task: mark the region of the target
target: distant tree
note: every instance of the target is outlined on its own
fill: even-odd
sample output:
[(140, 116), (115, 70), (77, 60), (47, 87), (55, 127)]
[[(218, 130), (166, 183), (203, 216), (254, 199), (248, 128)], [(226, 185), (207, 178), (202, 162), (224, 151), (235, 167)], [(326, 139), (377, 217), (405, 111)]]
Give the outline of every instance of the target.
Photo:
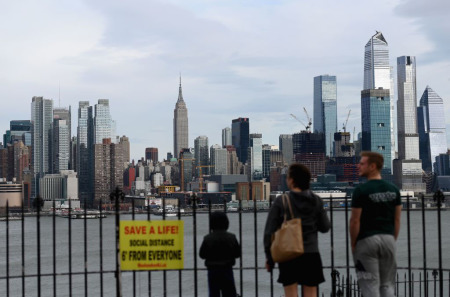
[(44, 206), (44, 202), (43, 198), (38, 195), (33, 201), (32, 205), (35, 210), (38, 211), (38, 210), (41, 211), (43, 206)]

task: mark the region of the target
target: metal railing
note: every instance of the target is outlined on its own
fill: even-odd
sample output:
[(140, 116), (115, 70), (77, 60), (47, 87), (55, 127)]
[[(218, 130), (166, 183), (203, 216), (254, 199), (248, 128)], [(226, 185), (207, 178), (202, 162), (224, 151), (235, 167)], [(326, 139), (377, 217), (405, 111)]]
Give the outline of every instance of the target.
[[(72, 220), (73, 212), (69, 206), (67, 218), (60, 218), (54, 210), (51, 214), (41, 212), (39, 206), (31, 216), (22, 208), (10, 209), (7, 204), (0, 225), (0, 289), (0, 296), (127, 296), (207, 296), (206, 269), (199, 261), (198, 254), (199, 240), (210, 231), (208, 216), (214, 211), (220, 210), (229, 213), (231, 231), (236, 233), (241, 246), (242, 256), (234, 267), (237, 291), (240, 296), (283, 296), (282, 288), (275, 280), (275, 272), (267, 273), (264, 266), (263, 231), (267, 213), (259, 210), (255, 201), (250, 209), (243, 209), (241, 200), (237, 212), (228, 212), (226, 200), (220, 205), (213, 205), (207, 200), (207, 209), (198, 209), (199, 198), (194, 195), (184, 214), (179, 206), (176, 218), (185, 221), (187, 233), (185, 237), (185, 266), (183, 270), (159, 271), (121, 271), (117, 251), (119, 247), (118, 224), (121, 219), (142, 220), (168, 220), (164, 198), (161, 217), (154, 214), (150, 207), (137, 211), (133, 202), (130, 212), (120, 212), (119, 207), (119, 194), (111, 196), (116, 202), (116, 212), (106, 214), (114, 216), (106, 218), (100, 203), (98, 220), (88, 220), (89, 211), (86, 207), (82, 210), (83, 220)], [(402, 225), (397, 250), (399, 264), (396, 285), (396, 296), (450, 296), (450, 279), (449, 254), (442, 255), (442, 246), (449, 246), (449, 237), (447, 233), (450, 227), (449, 215), (442, 206), (443, 194), (438, 192), (434, 195), (436, 208), (428, 211), (424, 195), (419, 196), (420, 208), (411, 209), (410, 197), (407, 198), (402, 216)], [(350, 250), (348, 229), (350, 196), (337, 205), (331, 196), (323, 201), (328, 205), (331, 228), (329, 234), (321, 235), (320, 240), (326, 283), (319, 285), (319, 296), (361, 296), (355, 277)], [(447, 218), (442, 228), (442, 215)]]

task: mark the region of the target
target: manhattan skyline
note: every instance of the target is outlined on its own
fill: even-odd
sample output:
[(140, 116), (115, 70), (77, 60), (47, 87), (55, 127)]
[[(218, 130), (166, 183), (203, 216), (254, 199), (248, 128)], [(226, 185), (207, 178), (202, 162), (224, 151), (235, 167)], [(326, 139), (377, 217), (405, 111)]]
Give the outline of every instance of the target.
[[(200, 1), (181, 1), (81, 2), (66, 4), (50, 1), (37, 4), (30, 3), (27, 10), (15, 3), (9, 3), (3, 13), (2, 21), (9, 26), (1, 32), (8, 45), (1, 50), (3, 83), (0, 88), (3, 100), (0, 110), (0, 128), (3, 134), (9, 127), (9, 121), (30, 119), (30, 102), (34, 95), (54, 100), (54, 107), (70, 107), (77, 111), (79, 101), (95, 102), (103, 98), (109, 99), (112, 118), (116, 121), (117, 134), (130, 137), (132, 159), (143, 157), (146, 147), (158, 147), (161, 160), (173, 147), (172, 111), (178, 95), (178, 79), (180, 71), (183, 78), (183, 97), (189, 109), (189, 142), (192, 147), (194, 138), (205, 134), (209, 139), (209, 145), (221, 144), (221, 130), (230, 125), (233, 118), (248, 117), (251, 122), (250, 133), (262, 133), (262, 142), (277, 145), (279, 134), (291, 134), (304, 128), (289, 116), (291, 112), (305, 122), (303, 106), (313, 115), (313, 77), (326, 73), (337, 76), (337, 127), (341, 128), (349, 109), (353, 109), (346, 129), (351, 132), (361, 130), (360, 93), (364, 71), (363, 51), (369, 37), (380, 30), (389, 42), (390, 65), (394, 65), (397, 57), (405, 55), (415, 56), (417, 60), (417, 87), (419, 94), (430, 84), (444, 101), (446, 115), (450, 114), (450, 59), (446, 54), (450, 45), (448, 37), (437, 33), (450, 28), (450, 21), (446, 19), (450, 6), (444, 1), (436, 1), (431, 7), (420, 1), (380, 3), (367, 14), (367, 5), (355, 1), (316, 3), (253, 1), (246, 3), (211, 3)], [(77, 121), (72, 113), (72, 136), (76, 135)], [(379, 23), (379, 15), (383, 15), (383, 23)], [(31, 16), (25, 11), (35, 11)]]

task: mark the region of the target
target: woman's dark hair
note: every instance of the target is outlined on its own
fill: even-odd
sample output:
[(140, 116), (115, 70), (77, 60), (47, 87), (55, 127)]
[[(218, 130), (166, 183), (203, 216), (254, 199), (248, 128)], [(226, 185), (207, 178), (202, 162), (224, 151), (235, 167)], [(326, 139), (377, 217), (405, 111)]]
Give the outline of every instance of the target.
[(295, 187), (299, 188), (302, 190), (306, 190), (310, 188), (310, 184), (311, 176), (310, 170), (304, 165), (297, 163), (293, 163), (289, 168), (288, 173), (288, 177), (292, 179)]
[(216, 230), (227, 230), (229, 226), (229, 221), (227, 215), (223, 212), (212, 212), (210, 218), (210, 227), (213, 231)]

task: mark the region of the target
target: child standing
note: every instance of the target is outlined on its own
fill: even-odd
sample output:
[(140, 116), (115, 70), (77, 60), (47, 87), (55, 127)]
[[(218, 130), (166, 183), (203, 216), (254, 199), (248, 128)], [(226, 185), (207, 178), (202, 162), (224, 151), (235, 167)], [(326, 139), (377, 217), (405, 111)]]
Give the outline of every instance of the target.
[(208, 270), (209, 297), (220, 297), (222, 291), (222, 297), (237, 297), (232, 268), (235, 263), (235, 259), (241, 256), (241, 252), (240, 247), (235, 235), (227, 231), (229, 224), (228, 216), (223, 212), (212, 212), (210, 219), (210, 225), (212, 232), (204, 237), (204, 239), (200, 248), (200, 257), (205, 260), (205, 265)]

